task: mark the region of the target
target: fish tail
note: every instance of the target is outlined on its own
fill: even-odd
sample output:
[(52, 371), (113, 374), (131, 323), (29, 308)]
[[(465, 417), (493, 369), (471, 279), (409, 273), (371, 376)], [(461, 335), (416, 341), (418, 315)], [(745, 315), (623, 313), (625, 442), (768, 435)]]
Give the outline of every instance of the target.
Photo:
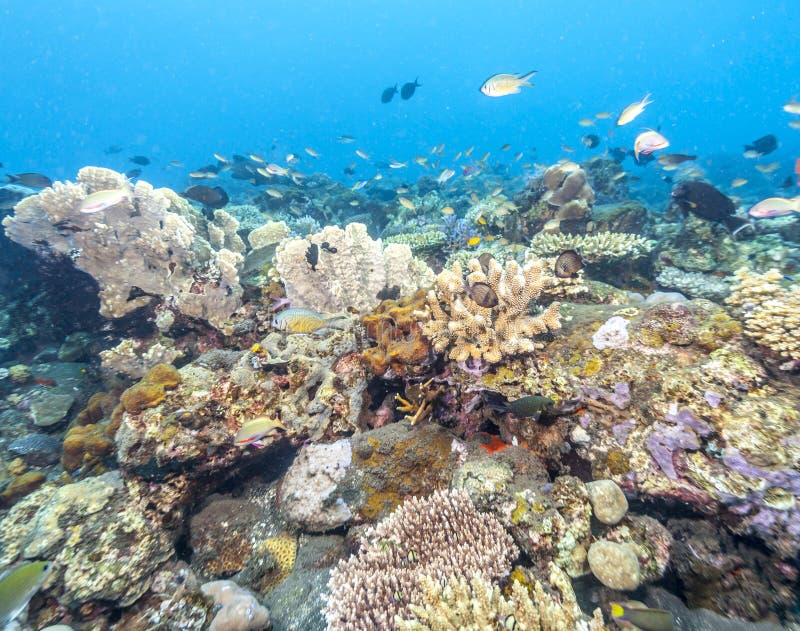
[(422, 87), (422, 84), (419, 84), (418, 81), (418, 77), (416, 77), (414, 83), (416, 87)]
[[(521, 82), (527, 82), (527, 80), (534, 76), (538, 71), (534, 70), (533, 70), (522, 76), (517, 79)], [(525, 83), (525, 85), (530, 85), (532, 84)]]
[(651, 93), (647, 93), (644, 97), (641, 102), (641, 104), (643, 107), (648, 105), (654, 102), (652, 99), (648, 100), (651, 96)]
[(8, 183), (12, 183), (18, 181), (20, 178), (14, 175), (10, 174), (6, 174), (7, 181)]

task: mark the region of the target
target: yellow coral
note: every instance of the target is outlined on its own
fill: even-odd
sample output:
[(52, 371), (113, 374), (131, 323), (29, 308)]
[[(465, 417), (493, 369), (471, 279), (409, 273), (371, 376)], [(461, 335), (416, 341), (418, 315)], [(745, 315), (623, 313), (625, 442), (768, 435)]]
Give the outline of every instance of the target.
[(260, 590), (265, 592), (272, 589), (284, 581), (291, 571), (295, 564), (297, 552), (297, 541), (295, 537), (288, 533), (283, 533), (276, 536), (269, 538), (263, 542), (263, 547), (267, 549), (275, 561), (275, 567), (273, 571), (263, 579), (260, 586)]
[(741, 308), (745, 334), (759, 344), (788, 359), (800, 361), (800, 287), (794, 284), (787, 288), (782, 285), (783, 275), (778, 269), (771, 269), (764, 274), (756, 274), (745, 267), (734, 272), (739, 284), (733, 287), (731, 295), (727, 300), (728, 305)]
[[(506, 356), (535, 351), (535, 345), (531, 337), (560, 327), (558, 303), (553, 303), (537, 317), (528, 315), (529, 302), (540, 295), (545, 283), (544, 261), (532, 259), (522, 267), (514, 261), (508, 261), (504, 269), (496, 260), (490, 259), (486, 273), (477, 259), (471, 259), (468, 264), (469, 274), (464, 278), (459, 262), (453, 264), (452, 270), (443, 270), (437, 278), (437, 289), (428, 293), (428, 304), (432, 318), (421, 326), (424, 334), (432, 340), (435, 350), (441, 352), (450, 347), (449, 358), (461, 362), (472, 359), (498, 363)], [(487, 283), (497, 296), (498, 304), (490, 308), (480, 306), (469, 296), (469, 288), (476, 283)]]

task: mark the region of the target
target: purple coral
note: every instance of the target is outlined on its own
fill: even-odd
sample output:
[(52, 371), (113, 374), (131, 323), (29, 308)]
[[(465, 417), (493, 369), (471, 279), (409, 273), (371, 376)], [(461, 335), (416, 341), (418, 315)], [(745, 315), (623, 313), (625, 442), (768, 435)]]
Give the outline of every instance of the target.
[(673, 453), (679, 449), (697, 450), (701, 447), (696, 434), (690, 429), (684, 425), (669, 426), (656, 422), (650, 435), (646, 441), (646, 446), (651, 455), (659, 466), (670, 479), (678, 479), (673, 460)]

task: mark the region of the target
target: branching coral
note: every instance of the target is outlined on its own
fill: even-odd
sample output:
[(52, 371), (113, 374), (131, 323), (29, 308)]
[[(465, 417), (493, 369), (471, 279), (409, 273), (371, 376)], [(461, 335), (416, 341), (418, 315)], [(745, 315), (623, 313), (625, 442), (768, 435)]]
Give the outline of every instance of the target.
[(479, 631), (485, 629), (517, 629), (521, 631), (547, 631), (551, 630), (576, 631), (601, 631), (604, 627), (600, 611), (596, 609), (593, 620), (585, 620), (576, 600), (569, 577), (555, 565), (550, 564), (550, 585), (560, 593), (560, 598), (548, 592), (539, 581), (534, 580), (530, 590), (517, 580), (511, 582), (509, 598), (504, 597), (499, 587), (478, 574), (468, 581), (464, 578), (451, 577), (444, 585), (430, 577), (422, 577), (424, 606), (414, 605), (410, 608), (416, 619), (407, 620), (396, 619), (397, 628), (406, 631)]
[[(350, 223), (344, 229), (334, 226), (327, 226), (319, 233), (306, 238), (292, 238), (282, 241), (276, 252), (276, 269), (286, 287), (286, 294), (293, 306), (309, 308), (320, 311), (337, 312), (350, 308), (365, 312), (373, 308), (380, 302), (379, 294), (388, 288), (401, 296), (432, 285), (434, 273), (421, 261), (413, 257), (408, 245), (390, 244), (384, 248), (381, 241), (370, 239), (364, 224)], [(314, 260), (314, 256), (306, 257), (312, 247), (316, 250), (316, 259), (312, 269), (309, 259)]]
[(438, 582), (452, 577), (469, 579), (479, 574), (490, 580), (497, 580), (507, 574), (518, 551), (510, 536), (493, 516), (478, 512), (465, 491), (438, 491), (426, 498), (413, 498), (405, 502), (387, 518), (364, 534), (360, 549), (348, 559), (343, 561), (331, 572), (326, 610), (329, 631), (352, 629), (373, 630), (395, 629), (395, 615), (410, 619), (410, 605), (422, 605), (424, 601), (423, 587), (420, 581), (424, 575)]
[(727, 303), (742, 310), (745, 334), (759, 344), (786, 358), (796, 361), (800, 360), (800, 288), (796, 283), (787, 288), (780, 284), (784, 276), (778, 269), (771, 269), (764, 274), (756, 274), (745, 267), (734, 272), (738, 283), (733, 288)]
[[(125, 176), (108, 169), (85, 167), (79, 171), (76, 183), (57, 183), (18, 203), (14, 215), (2, 220), (8, 237), (23, 246), (49, 255), (71, 258), (76, 267), (92, 276), (100, 287), (100, 313), (107, 318), (119, 318), (160, 298), (184, 315), (205, 320), (219, 329), (241, 304), (242, 291), (239, 283), (238, 272), (243, 260), (241, 254), (225, 248), (214, 249), (209, 243), (205, 220), (184, 200), (168, 189), (155, 189), (144, 180), (131, 185)], [(80, 203), (93, 192), (130, 187), (130, 197), (100, 212), (88, 214), (80, 212)], [(217, 226), (224, 240), (225, 230)]]
[(589, 235), (570, 235), (558, 233), (552, 234), (540, 232), (531, 241), (530, 249), (536, 256), (555, 256), (566, 250), (575, 250), (580, 253), (585, 262), (590, 263), (620, 259), (624, 258), (631, 259), (645, 256), (653, 249), (655, 242), (635, 234), (606, 232)]
[[(432, 319), (422, 326), (423, 331), (433, 342), (435, 350), (441, 352), (450, 347), (449, 357), (459, 362), (469, 359), (484, 360), (490, 363), (498, 363), (506, 356), (535, 351), (535, 344), (531, 337), (560, 327), (558, 303), (554, 303), (538, 316), (528, 315), (530, 301), (538, 297), (545, 284), (544, 262), (533, 258), (522, 267), (514, 261), (508, 261), (504, 268), (495, 260), (491, 258), (484, 273), (477, 258), (468, 263), (469, 273), (464, 279), (460, 264), (454, 263), (452, 270), (443, 270), (437, 278), (437, 290), (428, 292), (428, 302)], [(469, 294), (477, 282), (488, 285), (497, 297), (497, 305), (490, 308), (480, 306)]]

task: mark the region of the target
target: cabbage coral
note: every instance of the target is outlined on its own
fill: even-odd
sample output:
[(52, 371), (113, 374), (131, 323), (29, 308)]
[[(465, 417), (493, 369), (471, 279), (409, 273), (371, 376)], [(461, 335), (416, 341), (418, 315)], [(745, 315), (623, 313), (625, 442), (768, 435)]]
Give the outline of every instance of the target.
[(555, 256), (566, 250), (576, 250), (587, 263), (626, 258), (632, 259), (644, 256), (653, 249), (655, 242), (636, 234), (604, 232), (590, 235), (570, 235), (558, 233), (552, 234), (540, 232), (531, 239), (530, 249), (532, 253), (538, 256)]
[[(432, 342), (436, 351), (441, 352), (450, 348), (449, 357), (459, 363), (471, 358), (497, 364), (506, 356), (535, 351), (535, 344), (531, 337), (560, 327), (558, 303), (554, 303), (537, 316), (529, 316), (529, 302), (540, 295), (545, 285), (545, 263), (538, 259), (532, 259), (522, 267), (514, 261), (508, 261), (503, 268), (495, 259), (490, 259), (485, 273), (477, 259), (471, 259), (468, 264), (469, 274), (464, 279), (460, 263), (455, 262), (451, 270), (445, 269), (437, 276), (437, 290), (428, 292), (428, 304), (432, 319), (422, 325), (423, 332)], [(470, 295), (470, 288), (477, 283), (486, 283), (497, 296), (498, 304), (490, 308), (479, 306)]]

